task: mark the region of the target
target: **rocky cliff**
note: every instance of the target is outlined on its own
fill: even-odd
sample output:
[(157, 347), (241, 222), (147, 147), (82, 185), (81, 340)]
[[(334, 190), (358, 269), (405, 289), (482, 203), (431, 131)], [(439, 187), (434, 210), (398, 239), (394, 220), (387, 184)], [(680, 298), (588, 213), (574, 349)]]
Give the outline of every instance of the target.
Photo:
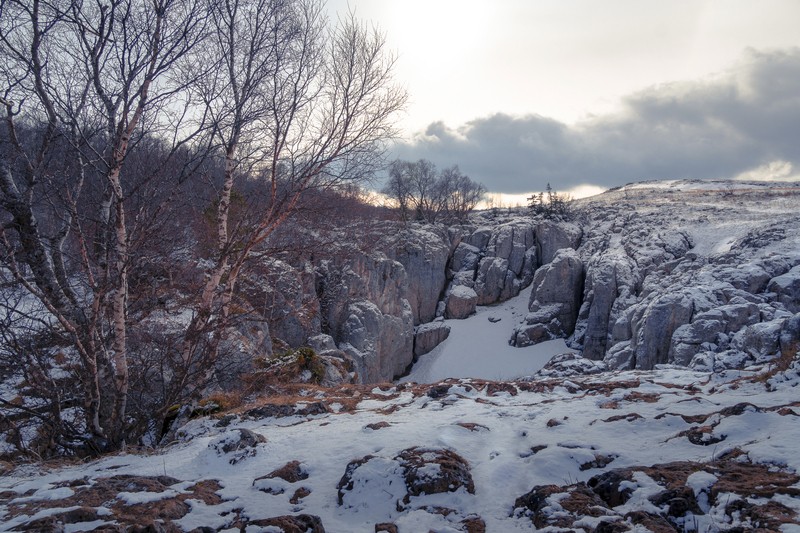
[(583, 349), (584, 357), (604, 361), (611, 368), (653, 369), (658, 364), (689, 365), (695, 367), (722, 367), (734, 361), (740, 366), (780, 353), (780, 334), (796, 311), (797, 268), (800, 258), (800, 187), (723, 182), (678, 181), (637, 184), (612, 191), (581, 203), (586, 237), (578, 252), (587, 265), (585, 288), (574, 334), (570, 340), (573, 347)]
[(350, 378), (363, 382), (389, 381), (404, 373), (415, 358), (434, 348), (450, 331), (442, 319), (467, 318), (479, 306), (505, 301), (533, 283), (528, 316), (510, 332), (510, 344), (524, 346), (555, 338), (564, 338), (585, 357), (616, 369), (651, 369), (660, 364), (718, 368), (735, 364), (741, 366), (780, 352), (789, 321), (800, 309), (800, 186), (735, 182), (679, 181), (633, 184), (575, 203), (571, 221), (534, 220), (525, 210), (474, 213), (469, 224), (452, 227), (384, 222), (356, 232), (344, 230), (340, 244), (321, 250), (314, 263), (287, 270), (287, 265), (275, 263), (271, 270), (281, 273), (271, 285), (273, 308), (269, 326), (273, 335), (293, 346), (305, 344), (310, 336), (329, 334), (340, 356), (351, 360), (358, 373)]
[[(319, 251), (313, 265), (305, 263), (293, 272), (286, 271), (285, 263), (273, 262), (267, 292), (281, 311), (272, 311), (270, 325), (273, 336), (294, 347), (310, 343), (306, 340), (321, 333), (331, 336), (340, 357), (346, 357), (357, 369), (351, 380), (368, 383), (392, 380), (405, 372), (416, 357), (426, 353), (448, 337), (449, 327), (441, 321), (445, 318), (464, 318), (474, 313), (476, 305), (491, 305), (515, 296), (534, 279), (534, 275), (543, 258), (549, 262), (560, 248), (578, 246), (583, 231), (574, 224), (532, 220), (524, 213), (512, 212), (499, 216), (486, 213), (475, 215), (473, 224), (451, 227), (425, 224), (385, 222), (353, 231), (344, 230), (342, 241)], [(316, 281), (313, 295), (307, 291), (309, 270), (313, 270)]]

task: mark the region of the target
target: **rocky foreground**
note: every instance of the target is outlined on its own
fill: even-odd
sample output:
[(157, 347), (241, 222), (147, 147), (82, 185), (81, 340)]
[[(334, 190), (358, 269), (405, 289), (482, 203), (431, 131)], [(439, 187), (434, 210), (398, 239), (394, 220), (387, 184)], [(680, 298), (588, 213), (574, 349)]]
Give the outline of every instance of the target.
[(20, 468), (3, 476), (0, 509), (4, 529), (47, 531), (135, 531), (360, 532), (481, 531), (669, 532), (800, 531), (800, 459), (796, 453), (800, 435), (800, 362), (781, 360), (754, 370), (711, 373), (677, 369), (573, 375), (585, 362), (573, 355), (556, 359), (535, 380), (500, 383), (480, 380), (454, 380), (432, 385), (349, 386), (326, 390), (307, 386), (283, 389), (282, 395), (227, 413), (194, 420), (179, 432), (177, 443), (157, 452), (121, 454), (85, 464)]

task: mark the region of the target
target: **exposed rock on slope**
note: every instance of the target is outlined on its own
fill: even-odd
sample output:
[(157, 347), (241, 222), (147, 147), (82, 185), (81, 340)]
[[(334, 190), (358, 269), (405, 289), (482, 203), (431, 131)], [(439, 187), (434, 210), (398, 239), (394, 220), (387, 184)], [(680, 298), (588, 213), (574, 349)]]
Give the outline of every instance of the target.
[(773, 277), (769, 282), (767, 286), (767, 291), (776, 295), (777, 300), (785, 306), (788, 311), (795, 313), (800, 312), (800, 266), (796, 266), (785, 274)]
[(414, 353), (415, 357), (428, 353), (442, 342), (447, 339), (450, 333), (450, 327), (442, 321), (434, 321), (416, 327), (414, 339)]
[[(556, 246), (577, 246), (582, 232), (575, 225), (536, 221), (516, 215), (502, 219), (481, 220), (481, 225), (449, 228), (443, 226), (384, 222), (369, 228), (354, 228), (357, 242), (347, 241), (353, 236), (346, 229), (347, 239), (335, 245), (320, 246), (313, 267), (316, 290), (309, 292), (312, 266), (305, 262), (295, 269), (278, 260), (263, 264), (263, 278), (248, 279), (243, 292), (256, 308), (273, 309), (268, 320), (274, 337), (293, 347), (304, 346), (318, 333), (328, 334), (335, 344), (332, 348), (346, 355), (355, 365), (359, 382), (389, 381), (404, 372), (415, 357), (427, 353), (446, 338), (446, 329), (441, 325), (428, 325), (438, 317), (462, 319), (474, 313), (476, 306), (497, 303), (515, 296), (532, 281), (539, 262), (537, 253), (552, 254)], [(553, 334), (558, 335), (572, 328), (567, 320), (567, 327)]]
[[(650, 369), (659, 364), (698, 365), (713, 368), (716, 360), (732, 361), (731, 352), (740, 354), (738, 365), (744, 366), (778, 353), (778, 335), (784, 322), (797, 310), (797, 268), (800, 258), (800, 187), (737, 183), (734, 195), (717, 182), (678, 181), (637, 184), (609, 192), (580, 202), (585, 232), (579, 252), (587, 266), (585, 288), (575, 332), (570, 341), (574, 348), (582, 349), (586, 357), (605, 360), (611, 368)], [(782, 217), (780, 232), (776, 226), (775, 217)]]
[(540, 264), (546, 264), (552, 261), (559, 250), (566, 248), (577, 249), (585, 231), (579, 226), (573, 223), (544, 220), (539, 222), (535, 226), (535, 235), (538, 259)]
[(475, 311), (478, 300), (478, 296), (474, 289), (461, 285), (455, 285), (449, 292), (445, 312), (445, 318), (462, 319), (472, 315)]
[(255, 309), (262, 312), (270, 328), (270, 334), (295, 347), (304, 345), (309, 337), (320, 332), (320, 307), (315, 291), (315, 276), (312, 266), (306, 262), (297, 267), (293, 267), (285, 262), (272, 258), (254, 266), (252, 271), (240, 281), (240, 293)]
[(529, 304), (530, 313), (525, 317), (525, 324), (517, 327), (512, 338), (512, 345), (525, 346), (547, 340), (571, 335), (574, 330), (582, 295), (584, 273), (583, 264), (575, 250), (565, 248), (558, 251), (550, 263), (537, 270), (533, 280), (534, 287)]
[(636, 275), (636, 263), (625, 254), (601, 253), (591, 257), (588, 265), (582, 306), (579, 311), (576, 336), (583, 338), (583, 356), (589, 359), (598, 360), (604, 357), (609, 341), (609, 331), (620, 314), (620, 310), (635, 302), (636, 286), (638, 282)]
[(407, 298), (412, 311), (415, 325), (432, 321), (436, 316), (437, 305), (446, 285), (447, 264), (451, 253), (450, 240), (445, 227), (432, 225), (407, 227), (389, 237), (388, 242), (382, 246), (388, 256), (402, 264), (406, 272), (408, 285)]
[(323, 261), (318, 270), (318, 292), (321, 296), (323, 319), (340, 349), (353, 358), (362, 381), (375, 382), (390, 380), (401, 374), (413, 359), (413, 313), (406, 297), (408, 289), (405, 271), (400, 263), (376, 253), (371, 255), (361, 254), (353, 256), (346, 261)]
[[(800, 185), (680, 181), (635, 184), (576, 202), (577, 217), (572, 223), (532, 219), (526, 211), (473, 214), (472, 224), (452, 227), (384, 222), (367, 229), (345, 230), (341, 244), (320, 250), (314, 265), (302, 264), (294, 270), (276, 260), (267, 269), (284, 273), (273, 283), (246, 282), (245, 293), (255, 309), (273, 304), (269, 324), (272, 335), (298, 347), (320, 332), (331, 335), (338, 349), (352, 359), (362, 382), (389, 380), (402, 374), (415, 357), (428, 352), (447, 337), (440, 326), (419, 328), (437, 318), (467, 318), (478, 305), (492, 305), (517, 295), (523, 287), (534, 284), (527, 318), (512, 334), (511, 342), (519, 347), (562, 336), (588, 359), (603, 360), (611, 369), (650, 369), (659, 364), (693, 365), (705, 369), (734, 362), (741, 367), (778, 352), (778, 338), (787, 319), (800, 310), (800, 198)], [(312, 270), (316, 278), (316, 292), (308, 294)], [(360, 246), (347, 241), (356, 233)]]
[(423, 448), (413, 447), (402, 451), (393, 458), (389, 459), (370, 455), (350, 462), (337, 486), (339, 505), (350, 508), (367, 507), (376, 503), (374, 495), (375, 491), (383, 491), (389, 496), (384, 500), (389, 509), (402, 509), (411, 503), (413, 497), (460, 491), (474, 494), (475, 488), (469, 465), (460, 455), (446, 448)]
[(477, 305), (486, 305), (503, 301), (519, 294), (520, 290), (529, 284), (538, 265), (534, 234), (534, 222), (518, 220), (493, 226), (482, 226), (467, 232), (455, 249), (450, 265), (452, 281), (450, 287), (465, 286), (474, 290), (477, 296)]
[(783, 498), (791, 499), (800, 495), (795, 485), (800, 478), (795, 474), (771, 471), (768, 466), (740, 462), (738, 451), (708, 463), (686, 461), (609, 470), (584, 482), (563, 486), (554, 485), (538, 486), (516, 500), (514, 507), (517, 514), (527, 516), (537, 528), (555, 527), (574, 530), (584, 525), (589, 517), (598, 524), (594, 531), (621, 533), (641, 530), (670, 532), (694, 530), (699, 518), (705, 523), (706, 515), (714, 516), (709, 521), (733, 522), (730, 517), (739, 516), (745, 526), (725, 531), (742, 531), (754, 529), (761, 531), (780, 531), (783, 526), (794, 523), (794, 510), (779, 501)]

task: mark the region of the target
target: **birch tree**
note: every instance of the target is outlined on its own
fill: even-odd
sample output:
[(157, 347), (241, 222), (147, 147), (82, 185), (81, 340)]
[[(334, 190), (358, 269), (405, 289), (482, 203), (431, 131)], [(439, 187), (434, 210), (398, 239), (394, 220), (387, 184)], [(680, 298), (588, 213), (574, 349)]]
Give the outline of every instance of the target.
[[(216, 247), (200, 298), (185, 337), (183, 352), (185, 372), (181, 391), (199, 391), (212, 377), (208, 374), (191, 373), (191, 369), (211, 369), (231, 318), (231, 303), (238, 279), (258, 250), (294, 212), (304, 193), (310, 189), (335, 187), (364, 179), (378, 166), (385, 142), (395, 135), (393, 117), (405, 105), (406, 93), (392, 82), (394, 58), (387, 50), (384, 35), (359, 21), (351, 14), (331, 26), (324, 16), (324, 3), (318, 0), (221, 0), (214, 8), (215, 37), (204, 54), (215, 59), (214, 74), (198, 84), (214, 126), (214, 135), (224, 170), (216, 202), (215, 230)], [(244, 180), (256, 180), (258, 194), (248, 202), (247, 218), (231, 219), (231, 195)]]
[[(203, 168), (220, 171), (212, 180), (218, 187), (213, 203), (213, 251), (208, 254), (199, 243), (188, 253), (204, 267), (204, 277), (179, 348), (165, 355), (157, 373), (166, 391), (151, 415), (158, 419), (170, 404), (199, 396), (210, 382), (220, 346), (234, 317), (232, 305), (239, 277), (265, 249), (271, 236), (294, 214), (308, 190), (334, 188), (364, 179), (378, 166), (384, 143), (394, 135), (393, 118), (405, 103), (405, 92), (392, 83), (393, 56), (386, 51), (384, 35), (349, 15), (333, 25), (325, 18), (321, 0), (0, 0), (0, 103), (4, 118), (0, 135), (0, 279), (10, 279), (38, 301), (48, 314), (31, 327), (49, 328), (69, 342), (76, 369), (83, 424), (61, 424), (62, 446), (100, 451), (122, 446), (129, 436), (130, 363), (142, 354), (132, 353), (131, 280), (137, 278), (137, 251), (153, 232), (152, 218), (186, 215), (174, 209), (173, 199), (183, 190), (177, 185), (199, 167), (184, 161), (213, 160)], [(45, 349), (39, 363), (21, 357), (20, 364), (37, 364), (44, 383), (50, 370)], [(245, 203), (238, 212), (231, 207), (236, 194)], [(53, 395), (55, 417), (62, 400)], [(160, 194), (145, 195), (148, 186)]]
[[(162, 110), (174, 105), (173, 98), (186, 87), (167, 75), (205, 35), (203, 6), (192, 0), (112, 0), (108, 2), (53, 0), (2, 0), (0, 31), (3, 58), (1, 100), (5, 112), (3, 158), (0, 162), (0, 205), (2, 209), (2, 262), (15, 279), (40, 301), (68, 335), (80, 361), (80, 376), (88, 445), (98, 450), (117, 446), (124, 441), (128, 387), (127, 305), (131, 239), (127, 207), (131, 188), (125, 162), (133, 143), (167, 120)], [(87, 201), (87, 188), (103, 191), (98, 201)], [(64, 246), (72, 235), (74, 256), (67, 261)]]

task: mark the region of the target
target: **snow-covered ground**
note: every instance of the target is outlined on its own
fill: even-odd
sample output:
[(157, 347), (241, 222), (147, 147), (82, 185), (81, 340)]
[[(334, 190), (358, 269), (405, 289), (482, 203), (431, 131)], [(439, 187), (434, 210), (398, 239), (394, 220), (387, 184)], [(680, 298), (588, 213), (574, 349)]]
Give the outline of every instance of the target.
[[(704, 532), (719, 532), (738, 525), (751, 531), (755, 511), (730, 514), (730, 501), (742, 500), (739, 509), (780, 504), (783, 514), (800, 513), (798, 477), (769, 496), (740, 495), (729, 484), (711, 492), (726, 455), (743, 468), (766, 463), (774, 474), (800, 470), (800, 418), (797, 414), (798, 367), (772, 382), (737, 380), (737, 372), (722, 377), (675, 368), (649, 372), (627, 372), (536, 383), (497, 384), (467, 380), (425, 388), (406, 384), (387, 389), (361, 389), (359, 401), (351, 411), (321, 392), (308, 397), (307, 404), (323, 402), (331, 412), (317, 415), (280, 417), (248, 414), (192, 421), (184, 430), (181, 442), (154, 454), (121, 454), (90, 463), (50, 470), (39, 467), (21, 468), (0, 480), (2, 530), (11, 530), (47, 516), (69, 516), (68, 511), (84, 506), (80, 521), (67, 524), (64, 531), (80, 531), (115, 522), (113, 517), (139, 503), (143, 522), (154, 502), (183, 496), (188, 512), (172, 522), (187, 531), (200, 527), (237, 532), (236, 524), (252, 524), (241, 531), (282, 531), (264, 526), (266, 518), (302, 514), (315, 515), (329, 532), (375, 532), (375, 524), (391, 522), (402, 532), (435, 531), (466, 531), (465, 520), (480, 518), (488, 532), (531, 531), (533, 515), (514, 503), (534, 487), (562, 486), (564, 494), (547, 501), (554, 510), (575, 486), (611, 469), (632, 468), (632, 478), (621, 486), (631, 497), (594, 516), (582, 518), (587, 533), (602, 520), (630, 523), (639, 512), (660, 513), (652, 498), (663, 491), (663, 480), (643, 468), (679, 461), (696, 462), (696, 471), (684, 481), (703, 505), (686, 519)], [(409, 495), (400, 453), (415, 447), (426, 448), (421, 458), (435, 458), (438, 451), (449, 450), (463, 457), (475, 489), (471, 492), (464, 485), (432, 494)], [(83, 491), (105, 478), (122, 479), (130, 486), (124, 492), (90, 500)], [(191, 495), (192, 486), (204, 480), (217, 480), (222, 501), (206, 503)], [(135, 489), (133, 479), (119, 476), (148, 476), (170, 486), (159, 495)], [(264, 441), (224, 452), (225, 443), (237, 442), (240, 428), (265, 437)], [(264, 477), (295, 460), (304, 480)], [(442, 473), (441, 465), (431, 461), (417, 472), (432, 479)], [(773, 530), (787, 533), (799, 531), (795, 518)]]
[[(797, 194), (800, 189), (800, 184), (791, 182), (781, 183), (726, 180), (699, 180), (683, 179), (648, 181), (630, 184), (616, 189), (609, 193), (584, 200), (615, 202), (634, 197), (637, 207), (642, 211), (660, 211), (674, 216), (668, 225), (681, 229), (691, 235), (694, 246), (692, 252), (701, 256), (711, 256), (728, 252), (734, 243), (745, 236), (756, 227), (785, 218), (794, 218), (797, 214)], [(786, 192), (786, 197), (780, 197), (779, 192)], [(759, 195), (765, 195), (759, 202)], [(668, 210), (663, 209), (665, 205), (669, 206)]]
[(562, 338), (523, 348), (511, 347), (508, 342), (516, 325), (522, 322), (527, 313), (532, 285), (515, 297), (495, 306), (478, 306), (475, 314), (463, 320), (445, 320), (451, 329), (450, 336), (430, 353), (420, 356), (409, 375), (401, 379), (400, 382), (432, 383), (449, 378), (479, 378), (497, 380), (511, 380), (530, 375), (542, 368), (553, 355), (571, 352)]

